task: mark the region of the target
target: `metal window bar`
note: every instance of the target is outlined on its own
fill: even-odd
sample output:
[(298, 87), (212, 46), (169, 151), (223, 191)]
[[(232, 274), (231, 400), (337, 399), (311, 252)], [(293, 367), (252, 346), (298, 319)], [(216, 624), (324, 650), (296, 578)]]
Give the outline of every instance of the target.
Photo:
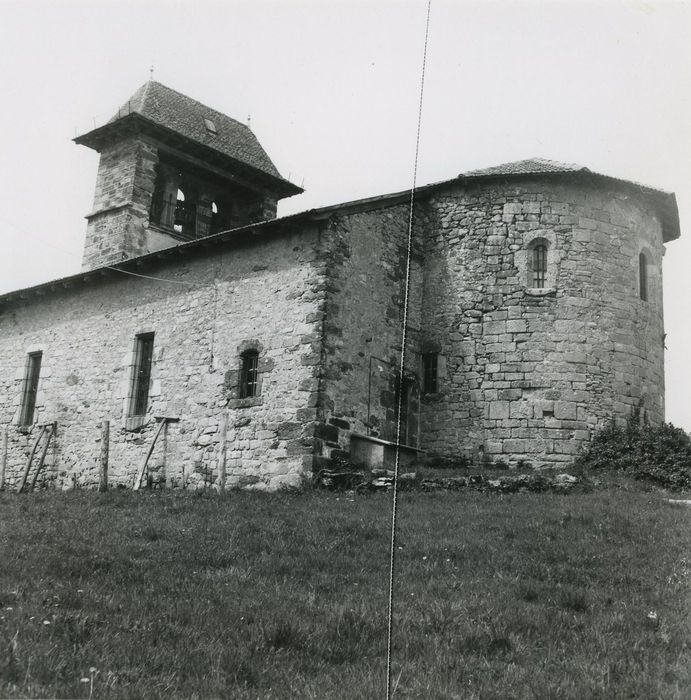
[(247, 398), (257, 396), (258, 392), (258, 353), (254, 352), (249, 352), (242, 355), (242, 363), (240, 387), (240, 398)]
[(137, 336), (133, 382), (132, 397), (130, 415), (135, 416), (145, 416), (148, 404), (154, 337), (153, 333)]
[(27, 365), (22, 400), (21, 425), (27, 426), (32, 424), (36, 402), (37, 391), (40, 373), (42, 356), (42, 352), (29, 353), (27, 360)]
[(423, 364), (423, 393), (437, 393), (438, 385), (437, 353), (427, 353), (422, 356)]
[(547, 250), (545, 245), (537, 245), (533, 250), (533, 287), (538, 288), (544, 288), (546, 283), (547, 261)]

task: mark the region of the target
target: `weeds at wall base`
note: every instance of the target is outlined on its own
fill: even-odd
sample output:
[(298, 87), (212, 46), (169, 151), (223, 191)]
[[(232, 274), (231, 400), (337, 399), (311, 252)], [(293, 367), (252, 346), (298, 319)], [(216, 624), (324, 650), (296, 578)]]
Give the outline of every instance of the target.
[(683, 430), (668, 423), (655, 426), (641, 424), (637, 415), (633, 414), (624, 426), (612, 422), (595, 435), (587, 451), (580, 455), (575, 462), (576, 467), (594, 475), (601, 473), (620, 473), (629, 475), (637, 479), (675, 490), (691, 488), (691, 437)]

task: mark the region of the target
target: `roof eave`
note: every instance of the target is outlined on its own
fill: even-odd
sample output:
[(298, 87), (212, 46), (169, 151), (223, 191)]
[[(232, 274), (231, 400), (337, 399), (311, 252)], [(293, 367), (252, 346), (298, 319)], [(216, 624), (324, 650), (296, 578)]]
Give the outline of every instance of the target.
[[(363, 207), (372, 208), (383, 205), (393, 205), (410, 201), (411, 189), (308, 210), (291, 215), (233, 229), (151, 253), (99, 268), (0, 295), (0, 307), (10, 302), (44, 294), (57, 288), (70, 287), (77, 283), (85, 283), (94, 278), (107, 276), (119, 270), (127, 271), (131, 268), (140, 268), (159, 260), (234, 240), (241, 241), (277, 229), (287, 224), (292, 225), (301, 221), (319, 222), (345, 210), (357, 210)], [(680, 228), (677, 202), (674, 194), (587, 171), (542, 173), (561, 176), (578, 174), (616, 182), (636, 188), (656, 201), (662, 217), (664, 243), (680, 238)], [(513, 179), (528, 176), (522, 175), (462, 176), (417, 187), (415, 194), (429, 196), (441, 188), (474, 180), (494, 178)]]
[(106, 141), (126, 135), (137, 133), (141, 130), (148, 130), (165, 142), (167, 138), (175, 137), (176, 142), (185, 142), (223, 162), (232, 169), (241, 168), (265, 183), (266, 188), (283, 198), (292, 196), (304, 192), (303, 188), (297, 186), (285, 179), (274, 175), (238, 159), (233, 158), (225, 153), (210, 146), (185, 136), (146, 117), (136, 112), (132, 112), (116, 120), (107, 123), (73, 139), (75, 143), (86, 146), (100, 153), (104, 146)]
[[(288, 216), (256, 223), (218, 233), (213, 235), (176, 245), (109, 265), (85, 271), (29, 287), (0, 294), (0, 310), (5, 304), (40, 296), (63, 289), (70, 289), (82, 284), (87, 284), (109, 277), (121, 270), (125, 274), (151, 266), (163, 260), (233, 242), (239, 243), (267, 233), (279, 232), (282, 227), (291, 226), (302, 221), (318, 222), (328, 217), (328, 213), (323, 213), (316, 208)], [(141, 273), (135, 273), (135, 277)]]

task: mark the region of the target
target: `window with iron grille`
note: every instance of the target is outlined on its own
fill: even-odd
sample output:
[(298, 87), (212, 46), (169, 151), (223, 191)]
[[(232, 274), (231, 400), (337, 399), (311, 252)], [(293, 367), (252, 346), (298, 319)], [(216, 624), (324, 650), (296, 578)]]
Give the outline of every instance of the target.
[(258, 396), (259, 391), (258, 380), (258, 351), (245, 351), (241, 357), (240, 388), (240, 398), (246, 398)]
[(437, 393), (438, 389), (438, 357), (437, 353), (426, 353), (422, 355), (422, 389), (424, 394)]
[(149, 390), (153, 352), (154, 334), (152, 333), (136, 335), (135, 360), (133, 370), (129, 416), (142, 416), (146, 415), (149, 395)]
[(546, 283), (547, 265), (547, 247), (543, 244), (538, 244), (533, 248), (532, 255), (532, 264), (533, 282), (532, 286), (535, 288), (544, 288)]
[(42, 356), (42, 351), (28, 353), (22, 398), (20, 424), (24, 426), (31, 425), (33, 422)]

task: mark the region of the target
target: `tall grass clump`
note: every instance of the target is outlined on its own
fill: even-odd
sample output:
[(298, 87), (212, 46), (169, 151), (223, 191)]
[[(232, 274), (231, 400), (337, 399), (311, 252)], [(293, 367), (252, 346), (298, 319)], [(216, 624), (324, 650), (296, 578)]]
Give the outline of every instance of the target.
[(587, 451), (577, 458), (576, 464), (586, 469), (601, 470), (610, 470), (626, 472), (638, 479), (649, 481), (668, 488), (683, 489), (691, 487), (691, 436), (682, 429), (668, 423), (660, 425), (640, 425), (637, 415), (633, 415), (625, 425), (617, 425), (613, 421), (595, 435)]

